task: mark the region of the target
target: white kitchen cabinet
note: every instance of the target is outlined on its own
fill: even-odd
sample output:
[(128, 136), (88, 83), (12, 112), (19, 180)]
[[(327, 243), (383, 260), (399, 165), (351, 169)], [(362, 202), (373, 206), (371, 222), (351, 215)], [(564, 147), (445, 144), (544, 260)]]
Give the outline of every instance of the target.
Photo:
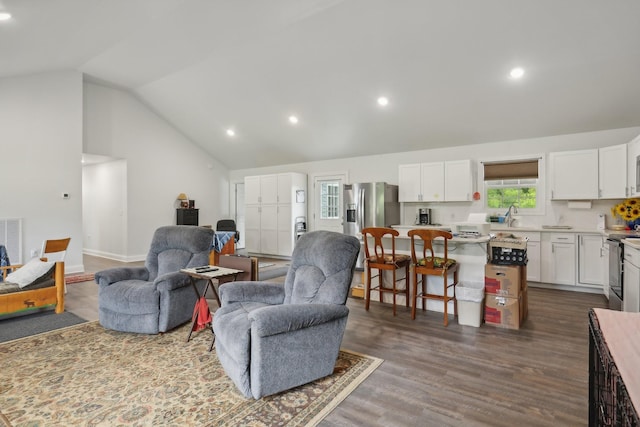
[(422, 200), (425, 201), (447, 201), (446, 196), (446, 182), (445, 171), (447, 162), (434, 162), (430, 163), (423, 163), (421, 166), (422, 175), (421, 176)]
[(602, 269), (603, 245), (603, 237), (599, 234), (578, 234), (578, 284), (587, 286), (600, 287), (603, 285)]
[(527, 270), (527, 282), (540, 282), (541, 280), (540, 246), (540, 241), (529, 241), (527, 245), (527, 255), (528, 259)]
[(444, 201), (444, 162), (433, 162), (427, 163), (399, 165), (399, 202)]
[(628, 312), (640, 312), (640, 250), (637, 249), (629, 245), (625, 245), (624, 251), (623, 284), (624, 282), (623, 295), (623, 311)]
[(636, 197), (640, 196), (640, 175), (640, 168), (638, 164), (638, 160), (640, 157), (640, 135), (630, 142), (627, 147), (627, 180), (629, 188), (629, 197)]
[(541, 238), (541, 265), (545, 266), (541, 272), (541, 278), (543, 282), (555, 284), (576, 286), (576, 255), (575, 234), (569, 233), (542, 233)]
[(472, 201), (474, 190), (474, 177), (475, 177), (472, 160), (462, 160), (458, 161), (447, 161), (444, 165), (444, 187), (445, 201)]
[(608, 300), (609, 298), (610, 287), (609, 284), (609, 245), (605, 242), (603, 243), (602, 252), (603, 254), (601, 263), (602, 273), (601, 277), (603, 282), (603, 293)]
[(306, 216), (306, 195), (299, 200), (295, 196), (297, 191), (307, 192), (307, 178), (305, 174), (293, 173), (284, 173), (259, 176), (245, 177), (245, 241), (246, 248), (249, 253), (283, 256), (291, 256), (295, 242), (295, 218), (301, 216)]
[(527, 282), (541, 282), (541, 232), (532, 232), (510, 231), (515, 237), (527, 237), (527, 256), (528, 260), (526, 269), (527, 271)]
[(278, 175), (268, 175), (260, 176), (260, 188), (261, 204), (276, 204), (278, 199)]
[(422, 193), (422, 186), (421, 188), (422, 179), (421, 170), (422, 164), (406, 164), (404, 165), (399, 165), (399, 182), (398, 197), (400, 202), (417, 202), (421, 201)]
[(261, 176), (250, 176), (245, 178), (244, 182), (245, 184), (245, 204), (250, 205), (255, 205), (260, 204), (261, 190)]
[(295, 236), (294, 224), (292, 216), (292, 210), (290, 205), (285, 204), (277, 205), (277, 240), (278, 244), (277, 253), (284, 256), (286, 254), (291, 255), (293, 248)]
[(598, 149), (599, 163), (599, 199), (615, 199), (624, 198), (628, 196), (627, 175), (627, 144), (622, 144)]
[(628, 196), (627, 151), (627, 144), (619, 145), (594, 149), (550, 153), (550, 170), (549, 175), (551, 183), (551, 199), (556, 200), (576, 200), (613, 199), (624, 198)]
[[(261, 228), (261, 208), (259, 204), (247, 204), (245, 207), (245, 228), (244, 232), (245, 236), (245, 249), (250, 253), (260, 253), (260, 244), (261, 240), (260, 236)], [(247, 236), (252, 236), (251, 238), (247, 238)]]
[(561, 200), (598, 199), (598, 174), (594, 172), (598, 171), (598, 149), (560, 152), (554, 152), (550, 153), (550, 167), (549, 176), (551, 180), (551, 199), (556, 200)]
[(454, 201), (471, 201), (474, 190), (475, 175), (472, 160), (462, 160), (458, 161), (434, 162), (414, 164), (399, 165), (399, 202), (431, 202)]

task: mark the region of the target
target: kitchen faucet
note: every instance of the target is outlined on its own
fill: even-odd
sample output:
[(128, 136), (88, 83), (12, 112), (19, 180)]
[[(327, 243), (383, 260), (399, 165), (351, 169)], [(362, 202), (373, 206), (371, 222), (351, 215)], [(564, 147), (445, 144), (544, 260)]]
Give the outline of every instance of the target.
[(513, 218), (513, 214), (517, 214), (518, 212), (517, 208), (515, 204), (511, 204), (505, 216), (505, 221), (507, 225), (510, 229), (513, 225), (514, 220), (515, 222), (515, 218)]

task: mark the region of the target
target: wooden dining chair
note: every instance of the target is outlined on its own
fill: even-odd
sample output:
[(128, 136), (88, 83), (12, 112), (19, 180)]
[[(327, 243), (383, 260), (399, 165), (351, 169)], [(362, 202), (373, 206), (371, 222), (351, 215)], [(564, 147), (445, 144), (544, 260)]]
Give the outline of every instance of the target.
[[(459, 264), (448, 256), (448, 241), (453, 237), (451, 233), (443, 230), (423, 229), (408, 230), (408, 235), (411, 239), (411, 260), (413, 267), (413, 290), (412, 319), (415, 319), (418, 297), (422, 302), (422, 310), (426, 309), (428, 299), (443, 301), (444, 305), (444, 325), (448, 327), (448, 303), (453, 300), (454, 310), (454, 318), (457, 314), (457, 301), (455, 295), (455, 287), (458, 282), (458, 276)], [(429, 275), (443, 278), (443, 295), (428, 292), (427, 279)], [(434, 245), (436, 241), (443, 241), (443, 256), (435, 256)], [(453, 274), (453, 281), (449, 283), (449, 274)], [(422, 251), (418, 251), (416, 247), (422, 245)], [(422, 284), (421, 289), (418, 293), (418, 283)]]
[(43, 244), (41, 249), (40, 258), (45, 258), (51, 262), (51, 256), (55, 254), (55, 261), (64, 261), (69, 243), (71, 239), (69, 238), (65, 238), (61, 239), (45, 240), (44, 239)]
[[(369, 310), (371, 289), (379, 291), (379, 300), (383, 303), (383, 293), (391, 293), (393, 296), (393, 315), (396, 316), (396, 296), (402, 293), (405, 297), (406, 306), (408, 309), (410, 300), (409, 293), (409, 270), (411, 259), (408, 255), (396, 254), (395, 247), (395, 238), (400, 234), (397, 230), (385, 227), (369, 227), (362, 230), (365, 252), (365, 268), (366, 272), (365, 291), (365, 309)], [(392, 272), (392, 283), (385, 284), (383, 274), (384, 270)], [(377, 269), (378, 285), (374, 288), (371, 287), (373, 269)], [(397, 279), (396, 273), (398, 269), (405, 268), (405, 274), (404, 278)], [(383, 238), (390, 238), (390, 249), (386, 249), (383, 245)], [(400, 289), (396, 284), (404, 280), (405, 284), (404, 289)], [(374, 244), (371, 248), (371, 240)]]

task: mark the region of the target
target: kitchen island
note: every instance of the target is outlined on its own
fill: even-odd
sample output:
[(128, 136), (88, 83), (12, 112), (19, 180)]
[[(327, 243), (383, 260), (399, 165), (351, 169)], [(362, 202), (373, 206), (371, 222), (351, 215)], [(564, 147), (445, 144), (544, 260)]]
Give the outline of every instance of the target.
[[(448, 245), (449, 257), (454, 259), (460, 264), (459, 271), (459, 283), (484, 283), (484, 274), (488, 256), (488, 249), (489, 235), (475, 237), (464, 237), (456, 236), (450, 240)], [(395, 229), (401, 234), (396, 239), (396, 253), (411, 255), (410, 239), (407, 234), (409, 230), (422, 228), (441, 229), (447, 229), (447, 227), (395, 225), (391, 227)], [(438, 277), (428, 276), (427, 286), (430, 293), (443, 294), (443, 279)], [(426, 309), (440, 312), (444, 311), (443, 302), (434, 300), (428, 300)], [(442, 244), (435, 244), (436, 256), (442, 256)], [(379, 301), (378, 292), (372, 290), (371, 295), (372, 301)], [(390, 303), (393, 295), (385, 294), (382, 301)], [(449, 302), (448, 312), (453, 314), (453, 302)], [(398, 295), (398, 304), (402, 306), (404, 302), (402, 296)], [(402, 277), (403, 271), (398, 269), (398, 277)], [(418, 301), (418, 308), (422, 308), (421, 301)], [(399, 283), (400, 287), (404, 285), (404, 281)], [(391, 280), (385, 275), (385, 280)]]

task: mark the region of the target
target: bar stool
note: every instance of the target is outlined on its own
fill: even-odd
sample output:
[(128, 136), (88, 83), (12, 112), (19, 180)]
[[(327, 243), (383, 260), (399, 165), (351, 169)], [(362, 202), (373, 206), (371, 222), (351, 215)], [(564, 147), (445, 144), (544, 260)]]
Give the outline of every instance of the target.
[[(367, 273), (365, 287), (365, 310), (369, 310), (372, 275), (372, 269), (378, 269), (378, 273), (379, 285), (372, 289), (378, 290), (380, 302), (383, 302), (383, 293), (387, 292), (393, 294), (393, 315), (396, 316), (396, 294), (405, 294), (406, 307), (408, 308), (410, 299), (409, 294), (409, 270), (411, 259), (408, 255), (400, 255), (395, 253), (395, 238), (400, 234), (397, 230), (385, 227), (369, 227), (362, 230), (365, 252), (365, 269)], [(385, 237), (391, 237), (391, 251), (386, 253), (381, 240)], [(392, 271), (392, 284), (385, 286), (383, 276), (384, 271)], [(396, 279), (396, 270), (405, 268), (405, 278)], [(397, 283), (405, 279), (405, 289), (398, 289)], [(371, 252), (369, 240), (373, 240), (373, 252)]]
[[(411, 239), (411, 259), (413, 266), (413, 296), (412, 319), (416, 319), (415, 318), (418, 297), (422, 299), (422, 309), (425, 310), (427, 299), (433, 299), (443, 301), (444, 305), (444, 325), (448, 327), (448, 305), (449, 301), (453, 301), (454, 305), (454, 318), (457, 314), (457, 301), (455, 295), (455, 287), (458, 282), (458, 275), (459, 265), (455, 260), (448, 257), (448, 240), (452, 238), (452, 234), (448, 231), (424, 229), (409, 230), (408, 235)], [(428, 293), (427, 288), (427, 275), (443, 277), (443, 295)], [(443, 242), (443, 257), (436, 257), (434, 253), (433, 244), (436, 239), (441, 239)], [(420, 259), (416, 253), (416, 248), (421, 242), (423, 246)], [(453, 282), (448, 284), (448, 279), (449, 273), (453, 273)], [(418, 294), (418, 284), (419, 280), (421, 284), (421, 292)]]

